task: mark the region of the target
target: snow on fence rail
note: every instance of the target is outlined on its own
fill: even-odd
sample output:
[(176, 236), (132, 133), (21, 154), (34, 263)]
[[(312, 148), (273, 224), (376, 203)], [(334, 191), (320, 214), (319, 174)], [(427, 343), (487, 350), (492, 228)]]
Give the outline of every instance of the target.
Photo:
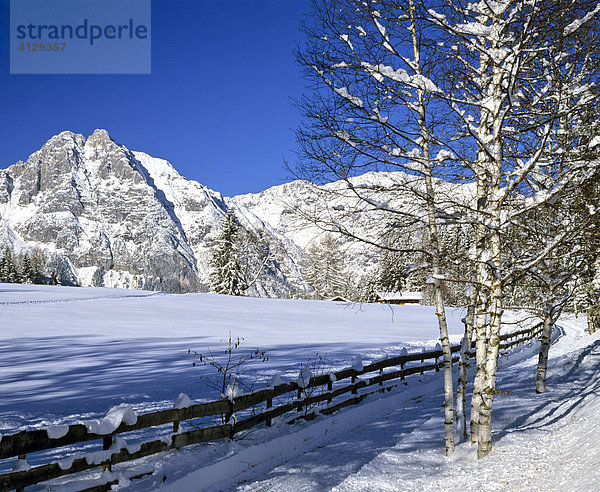
[[(101, 467), (102, 471), (110, 470), (112, 465), (130, 461), (194, 444), (226, 438), (233, 438), (235, 434), (263, 423), (270, 427), (273, 419), (293, 412), (297, 413), (287, 423), (292, 423), (300, 418), (308, 420), (320, 414), (329, 415), (344, 407), (359, 403), (369, 395), (390, 390), (410, 375), (440, 370), (443, 366), (441, 349), (392, 357), (366, 365), (360, 370), (349, 368), (335, 372), (312, 377), (303, 388), (294, 381), (238, 396), (234, 400), (226, 399), (137, 415), (126, 416), (107, 426), (101, 421), (82, 423), (56, 428), (23, 431), (0, 437), (0, 461), (18, 457), (12, 472), (0, 474), (0, 491), (23, 490), (27, 486)], [(28, 454), (84, 443), (102, 441), (102, 450), (64, 459), (60, 461), (31, 467), (25, 461)], [(172, 432), (157, 439), (131, 445), (118, 435), (172, 423)], [(530, 328), (502, 335), (500, 348), (505, 350), (533, 339), (540, 334), (541, 324)], [(181, 432), (180, 422), (188, 420), (219, 416), (224, 423)], [(108, 481), (83, 490), (109, 490), (117, 481)], [(273, 406), (273, 399), (289, 394), (290, 401)], [(231, 417), (245, 411), (250, 416), (237, 421)], [(326, 402), (327, 406), (315, 411), (310, 411), (316, 404)], [(357, 377), (371, 373), (378, 374), (363, 380)], [(351, 392), (352, 397), (339, 401), (339, 397)], [(348, 379), (351, 383), (341, 387), (339, 382)], [(452, 354), (461, 350), (458, 345), (452, 347)], [(322, 388), (321, 392), (314, 393), (308, 390)], [(383, 384), (398, 379), (396, 385)], [(357, 391), (375, 386), (371, 391)], [(457, 362), (460, 357), (454, 356), (453, 363)], [(423, 364), (431, 359), (434, 363)], [(419, 365), (410, 364), (418, 361)]]

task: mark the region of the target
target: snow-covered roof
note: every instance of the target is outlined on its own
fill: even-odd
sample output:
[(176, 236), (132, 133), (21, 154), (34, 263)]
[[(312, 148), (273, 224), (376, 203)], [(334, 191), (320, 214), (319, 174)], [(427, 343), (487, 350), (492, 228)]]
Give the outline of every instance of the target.
[(336, 296), (328, 299), (329, 301), (346, 302), (350, 302), (349, 300), (341, 296)]
[(422, 292), (384, 292), (378, 291), (377, 293), (378, 297), (382, 300), (422, 300), (423, 294)]

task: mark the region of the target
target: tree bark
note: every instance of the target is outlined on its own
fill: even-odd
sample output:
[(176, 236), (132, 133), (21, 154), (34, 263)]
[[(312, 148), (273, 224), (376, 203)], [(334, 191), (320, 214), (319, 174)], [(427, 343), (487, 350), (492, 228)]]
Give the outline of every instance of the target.
[(448, 333), (447, 324), (442, 294), (442, 285), (439, 279), (434, 278), (434, 290), (436, 309), (440, 333), (440, 339), (442, 348), (444, 365), (444, 417), (445, 439), (445, 452), (446, 456), (450, 456), (454, 451), (455, 446), (454, 439), (454, 401), (452, 365), (452, 356)]
[[(476, 374), (474, 379), (470, 418), (471, 440), (472, 445), (478, 443), (479, 429), (479, 419), (485, 375), (485, 364), (487, 348), (487, 299), (488, 295), (487, 288), (489, 284), (488, 273), (486, 268), (487, 230), (486, 226), (489, 188), (489, 157), (486, 146), (480, 141), (478, 145), (477, 163), (475, 168), (476, 176), (476, 210), (477, 216), (475, 250), (475, 271), (477, 296), (474, 317), (474, 323), (476, 354)], [(487, 107), (481, 107), (478, 132), (482, 140), (488, 141), (491, 136), (489, 122), (490, 112)], [(489, 60), (487, 54), (481, 53), (479, 57), (480, 61), (479, 74), (482, 81), (488, 80)], [(487, 93), (489, 82), (485, 82), (481, 87), (482, 93)]]
[(490, 334), (487, 346), (487, 352), (486, 356), (484, 385), (481, 396), (481, 405), (479, 411), (478, 440), (478, 458), (482, 458), (488, 455), (492, 449), (492, 415), (493, 401), (496, 394), (496, 381), (500, 340), (500, 331), (502, 311), (501, 298), (502, 289), (499, 282), (496, 282), (492, 289), (491, 300)]
[(459, 362), (459, 375), (456, 402), (456, 411), (457, 433), (460, 439), (466, 441), (468, 437), (466, 406), (466, 400), (468, 377), (468, 372), (470, 365), (470, 359), (471, 343), (473, 330), (476, 295), (475, 289), (473, 289), (467, 309), (466, 315), (463, 321), (465, 329), (461, 345), (461, 350)]
[(596, 315), (596, 309), (593, 305), (591, 309), (590, 307), (587, 311), (588, 332), (590, 335), (594, 333), (597, 329), (597, 327), (599, 323), (599, 318), (597, 313)]
[(535, 388), (536, 386), (536, 393), (543, 393), (546, 389), (546, 379), (548, 358), (551, 335), (553, 324), (553, 317), (550, 309), (546, 309), (543, 322), (543, 330), (540, 339), (541, 345), (538, 360)]
[[(476, 355), (475, 365), (476, 371), (473, 386), (470, 421), (471, 445), (478, 444), (479, 428), (479, 415), (482, 402), (482, 394), (485, 377), (485, 365), (487, 349), (487, 324), (488, 292), (484, 287), (488, 281), (488, 276), (484, 259), (484, 254), (486, 238), (486, 231), (483, 221), (485, 217), (479, 217), (476, 232), (476, 284), (477, 294), (474, 315), (474, 324)], [(485, 181), (478, 176), (477, 191), (478, 205), (478, 215), (484, 216), (482, 209), (486, 206), (487, 187)]]
[[(417, 111), (419, 115), (419, 127), (422, 141), (421, 146), (423, 154), (422, 165), (426, 191), (427, 219), (427, 224), (429, 236), (429, 244), (432, 257), (432, 272), (435, 304), (443, 356), (444, 376), (444, 418), (445, 440), (445, 455), (450, 456), (455, 450), (454, 436), (454, 399), (452, 365), (452, 355), (448, 332), (442, 288), (442, 273), (440, 267), (440, 257), (439, 238), (435, 206), (435, 197), (430, 156), (430, 143), (431, 135), (427, 127), (425, 105), (425, 94), (423, 89), (417, 88)], [(409, 0), (409, 8), (415, 73), (421, 76), (419, 42), (417, 34), (415, 15), (415, 9), (413, 0)]]

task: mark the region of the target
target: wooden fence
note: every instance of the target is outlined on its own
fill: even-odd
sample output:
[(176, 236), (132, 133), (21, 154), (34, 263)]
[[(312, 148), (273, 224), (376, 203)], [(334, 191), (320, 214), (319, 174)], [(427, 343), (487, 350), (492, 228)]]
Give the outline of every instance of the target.
[[(315, 405), (322, 404), (317, 413), (328, 415), (344, 407), (356, 404), (372, 394), (391, 390), (411, 375), (440, 370), (443, 366), (441, 350), (400, 355), (365, 365), (361, 371), (351, 368), (312, 377), (304, 389), (295, 382), (290, 382), (236, 397), (234, 401), (227, 399), (197, 404), (184, 408), (163, 410), (139, 415), (133, 425), (123, 423), (111, 433), (104, 435), (91, 432), (86, 425), (81, 423), (70, 425), (61, 437), (51, 438), (47, 429), (23, 431), (15, 434), (1, 436), (0, 442), (0, 460), (14, 459), (25, 460), (29, 454), (95, 441), (104, 452), (89, 454), (68, 460), (38, 465), (23, 470), (0, 474), (0, 491), (23, 490), (27, 486), (65, 476), (95, 469), (108, 470), (112, 465), (199, 443), (233, 437), (238, 433), (263, 423), (270, 427), (273, 419), (287, 414), (289, 424), (300, 418), (309, 420), (317, 415)], [(155, 440), (144, 442), (135, 446), (129, 446), (116, 436), (166, 424), (170, 425), (168, 433)], [(533, 339), (540, 334), (541, 325), (532, 328), (501, 335), (501, 349), (505, 350)], [(185, 431), (180, 430), (180, 422), (212, 416), (214, 420), (210, 425)], [(109, 490), (114, 481), (83, 490), (90, 491)], [(274, 400), (287, 395), (287, 401), (273, 405)], [(460, 351), (459, 345), (451, 347), (453, 354)], [(243, 417), (239, 420), (230, 418), (234, 413)], [(459, 358), (457, 354), (453, 359), (454, 364)], [(349, 398), (339, 398), (349, 394)]]

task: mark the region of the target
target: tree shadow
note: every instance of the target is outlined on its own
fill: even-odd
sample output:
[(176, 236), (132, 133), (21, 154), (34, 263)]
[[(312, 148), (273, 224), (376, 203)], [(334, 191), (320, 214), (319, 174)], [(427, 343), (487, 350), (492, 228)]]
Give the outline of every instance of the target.
[[(535, 365), (530, 373), (517, 373), (513, 386), (515, 395), (519, 395), (517, 402), (518, 412), (514, 406), (499, 405), (495, 411), (495, 418), (510, 422), (505, 428), (494, 432), (494, 437), (498, 440), (507, 435), (513, 433), (536, 429), (542, 429), (563, 419), (569, 415), (581, 405), (588, 396), (600, 394), (600, 364), (593, 366), (586, 367), (583, 362), (591, 356), (596, 356), (600, 358), (600, 339), (579, 352), (576, 358), (566, 367), (561, 370), (562, 374), (549, 376), (547, 382), (548, 391), (541, 394), (535, 394), (534, 384), (535, 378)], [(517, 414), (520, 416), (510, 421), (510, 416)]]

